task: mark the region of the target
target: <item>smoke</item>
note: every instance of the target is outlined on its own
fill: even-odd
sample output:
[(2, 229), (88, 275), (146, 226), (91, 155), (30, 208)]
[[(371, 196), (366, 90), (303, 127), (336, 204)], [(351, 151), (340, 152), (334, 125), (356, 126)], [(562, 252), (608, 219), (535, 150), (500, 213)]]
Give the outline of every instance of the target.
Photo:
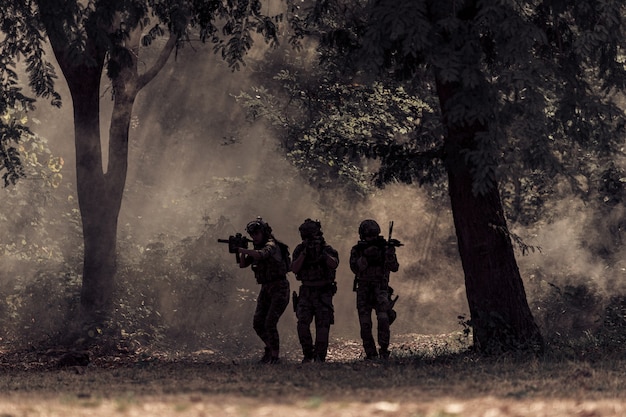
[[(467, 314), (461, 267), (453, 255), (456, 249), (450, 212), (436, 207), (424, 191), (416, 187), (396, 184), (378, 191), (363, 202), (355, 202), (343, 195), (311, 187), (286, 160), (270, 130), (261, 122), (249, 125), (233, 97), (248, 86), (251, 69), (233, 73), (215, 57), (184, 50), (182, 56), (168, 67), (140, 98), (137, 108), (128, 184), (120, 218), (120, 230), (127, 230), (132, 240), (143, 245), (156, 236), (168, 235), (181, 238), (200, 233), (203, 218), (211, 224), (226, 219), (222, 233), (209, 242), (233, 275), (239, 277), (243, 289), (254, 295), (258, 290), (251, 272), (234, 267), (234, 257), (216, 240), (238, 232), (243, 233), (246, 223), (260, 215), (272, 226), (275, 236), (293, 248), (300, 242), (298, 227), (305, 218), (320, 219), (327, 242), (339, 251), (340, 261), (337, 276), (339, 289), (335, 299), (336, 320), (331, 332), (335, 338), (358, 338), (355, 295), (352, 291), (353, 276), (348, 265), (350, 249), (358, 240), (358, 227), (363, 218), (377, 219), (386, 235), (389, 221), (394, 221), (394, 237), (406, 243), (396, 251), (402, 268), (392, 276), (392, 284), (400, 298), (396, 306), (398, 319), (394, 326), (394, 332), (441, 333), (458, 329), (457, 315)], [(295, 339), (295, 316), (290, 306), (281, 320), (281, 334)], [(250, 332), (251, 311), (248, 307), (243, 315), (232, 312), (228, 320), (233, 323), (245, 323), (244, 331)], [(293, 291), (300, 286), (291, 273), (288, 277)], [(236, 294), (223, 294), (227, 298), (237, 297), (239, 289), (231, 288)], [(451, 260), (440, 263), (442, 255)]]
[(623, 221), (623, 209), (619, 205), (608, 211), (600, 204), (587, 204), (573, 197), (553, 202), (550, 212), (551, 220), (540, 222), (531, 228), (520, 230), (526, 238), (524, 242), (536, 249), (525, 255), (517, 255), (518, 264), (523, 277), (531, 310), (545, 336), (549, 339), (578, 339), (602, 329), (606, 313), (605, 309), (617, 298), (624, 296), (626, 288), (624, 282), (626, 272), (622, 260), (624, 253), (620, 240), (620, 225)]

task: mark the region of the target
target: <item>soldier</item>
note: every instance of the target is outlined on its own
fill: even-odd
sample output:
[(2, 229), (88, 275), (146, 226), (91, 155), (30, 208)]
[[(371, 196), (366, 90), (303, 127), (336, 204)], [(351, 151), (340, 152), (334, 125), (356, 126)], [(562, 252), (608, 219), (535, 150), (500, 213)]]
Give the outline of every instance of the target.
[[(316, 220), (306, 219), (299, 229), (300, 234), (303, 241), (294, 249), (292, 271), (296, 274), (296, 278), (301, 284), (298, 296), (294, 291), (294, 307), (297, 319), (297, 332), (302, 348), (304, 357), (301, 363), (307, 363), (312, 361), (325, 362), (328, 348), (330, 327), (334, 322), (334, 312), (332, 300), (337, 288), (335, 280), (335, 276), (339, 261), (338, 252), (325, 242), (321, 228), (321, 223)], [(315, 317), (315, 345), (313, 341), (310, 326)]]
[(279, 362), (279, 335), (277, 327), (280, 318), (289, 303), (290, 288), (286, 275), (289, 270), (290, 264), (288, 248), (283, 243), (276, 240), (272, 233), (272, 228), (259, 217), (257, 219), (248, 223), (246, 230), (251, 237), (254, 249), (237, 248), (240, 255), (240, 268), (251, 266), (258, 284), (262, 284), (257, 300), (257, 305), (253, 320), (253, 328), (265, 345), (265, 352), (260, 362), (273, 364)]
[[(381, 229), (376, 221), (369, 219), (360, 223), (359, 230), (360, 242), (352, 247), (350, 257), (350, 268), (355, 275), (356, 291), (356, 301), (360, 327), (360, 331), (367, 361), (379, 357), (385, 359), (389, 357), (389, 351), (391, 314), (396, 313), (391, 309), (389, 278), (390, 272), (398, 272), (399, 266), (395, 252), (395, 247), (391, 245), (380, 235)], [(376, 310), (379, 351), (377, 351), (372, 331), (373, 326), (371, 313), (373, 309)]]

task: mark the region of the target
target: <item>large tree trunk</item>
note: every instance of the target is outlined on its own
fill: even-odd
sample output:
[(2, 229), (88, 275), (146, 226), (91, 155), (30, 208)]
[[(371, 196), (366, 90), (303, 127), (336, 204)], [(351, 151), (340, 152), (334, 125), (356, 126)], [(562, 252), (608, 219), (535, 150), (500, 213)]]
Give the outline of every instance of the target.
[(136, 80), (136, 59), (130, 69), (125, 67), (114, 84), (117, 91), (109, 135), (109, 164), (104, 172), (100, 130), (100, 86), (107, 50), (88, 36), (81, 57), (72, 52), (72, 46), (60, 23), (65, 16), (59, 11), (60, 6), (51, 1), (40, 1), (39, 6), (55, 56), (69, 87), (73, 105), (77, 192), (83, 231), (84, 249), (83, 274), (80, 303), (83, 321), (101, 323), (111, 310), (112, 297), (115, 284), (117, 226), (127, 171), (128, 136), (132, 107), (138, 90), (134, 82), (127, 89), (124, 82)]
[[(504, 214), (497, 183), (483, 193), (475, 193), (473, 168), (467, 158), (466, 152), (476, 149), (477, 142), (476, 135), (488, 129), (477, 122), (469, 126), (449, 125), (445, 141), (445, 162), (449, 179), (449, 193), (460, 255), (465, 275), (466, 292), (470, 310), (474, 347), (484, 353), (494, 353), (517, 350), (528, 350), (539, 352), (543, 350), (543, 340), (529, 308), (523, 284), (516, 261)], [(444, 83), (438, 80), (437, 85), (444, 121), (448, 119), (446, 112), (460, 86), (450, 83)]]

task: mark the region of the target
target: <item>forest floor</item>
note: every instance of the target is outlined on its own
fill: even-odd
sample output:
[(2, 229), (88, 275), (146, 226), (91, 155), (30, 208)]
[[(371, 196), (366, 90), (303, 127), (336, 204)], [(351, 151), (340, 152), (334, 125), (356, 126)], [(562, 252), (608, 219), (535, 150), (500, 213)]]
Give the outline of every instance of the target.
[[(484, 358), (465, 351), (452, 353), (454, 342), (448, 335), (436, 338), (414, 335), (394, 337), (392, 356), (388, 361), (363, 361), (358, 341), (343, 340), (331, 344), (327, 363), (300, 364), (298, 352), (287, 354), (277, 365), (261, 365), (252, 356), (233, 358), (208, 349), (185, 354), (139, 352), (90, 357), (88, 364), (71, 364), (66, 351), (26, 352), (0, 351), (0, 417), (46, 416), (134, 416), (307, 417), (311, 416), (398, 417), (497, 417), (504, 416), (527, 417), (587, 417), (626, 416), (626, 400), (622, 399), (626, 386), (626, 358), (597, 355), (592, 359), (573, 354), (520, 361), (512, 357)], [(81, 363), (80, 353), (70, 352), (70, 357)]]

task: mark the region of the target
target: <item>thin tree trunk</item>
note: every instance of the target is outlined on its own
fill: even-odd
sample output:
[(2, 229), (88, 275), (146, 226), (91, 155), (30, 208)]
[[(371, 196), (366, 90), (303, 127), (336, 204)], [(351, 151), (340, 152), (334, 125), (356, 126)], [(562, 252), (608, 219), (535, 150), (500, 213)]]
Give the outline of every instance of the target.
[(62, 65), (72, 98), (74, 113), (77, 193), (82, 224), (84, 247), (83, 276), (81, 292), (81, 309), (85, 320), (99, 320), (110, 310), (116, 267), (116, 246), (117, 220), (121, 203), (121, 191), (124, 183), (117, 178), (112, 180), (110, 174), (105, 175), (103, 167), (100, 128), (99, 88), (103, 67), (78, 67)]
[[(116, 271), (116, 242), (118, 217), (127, 170), (119, 168), (126, 166), (126, 160), (120, 161), (128, 152), (122, 148), (127, 145), (128, 129), (123, 134), (123, 126), (110, 133), (110, 143), (116, 143), (114, 155), (110, 156), (109, 168), (105, 174), (103, 165), (100, 128), (100, 84), (107, 52), (87, 37), (83, 57), (79, 59), (69, 51), (72, 47), (64, 32), (59, 32), (59, 5), (52, 1), (40, 1), (39, 5), (43, 21), (46, 26), (53, 51), (68, 85), (72, 99), (74, 122), (74, 135), (76, 162), (76, 179), (78, 200), (82, 224), (84, 248), (83, 275), (80, 300), (82, 321), (101, 321), (110, 312)], [(130, 110), (124, 112), (130, 121)]]
[[(138, 92), (160, 72), (176, 45), (176, 36), (171, 36), (153, 66), (140, 76), (137, 71), (137, 60), (141, 31), (137, 28), (126, 41), (127, 46), (132, 52), (132, 63), (120, 69), (119, 74), (112, 80), (115, 98), (109, 132), (108, 166), (105, 173), (103, 165), (100, 131), (100, 83), (104, 67), (105, 51), (98, 49), (88, 38), (86, 47), (87, 60), (96, 65), (78, 65), (68, 60), (68, 43), (51, 41), (57, 59), (68, 84), (73, 102), (74, 113), (77, 189), (83, 230), (84, 250), (83, 277), (81, 293), (81, 305), (84, 320), (100, 322), (111, 312), (113, 294), (115, 287), (117, 225), (127, 176), (129, 132), (133, 106)], [(112, 53), (108, 59), (113, 60), (118, 58)]]
[[(116, 250), (117, 224), (126, 174), (125, 169), (119, 172), (119, 166), (126, 167), (126, 161), (110, 163), (108, 173), (104, 173), (102, 158), (99, 113), (99, 85), (102, 72), (90, 71), (87, 76), (83, 68), (81, 77), (66, 75), (73, 101), (74, 112), (77, 192), (83, 230), (84, 249), (83, 278), (81, 293), (81, 302), (82, 312), (89, 318), (97, 319), (110, 311), (116, 268)], [(127, 143), (127, 136), (118, 129), (110, 134), (110, 142), (117, 142)], [(77, 78), (81, 79), (92, 78), (90, 83), (69, 81)], [(117, 155), (110, 155), (110, 159), (118, 160)]]

